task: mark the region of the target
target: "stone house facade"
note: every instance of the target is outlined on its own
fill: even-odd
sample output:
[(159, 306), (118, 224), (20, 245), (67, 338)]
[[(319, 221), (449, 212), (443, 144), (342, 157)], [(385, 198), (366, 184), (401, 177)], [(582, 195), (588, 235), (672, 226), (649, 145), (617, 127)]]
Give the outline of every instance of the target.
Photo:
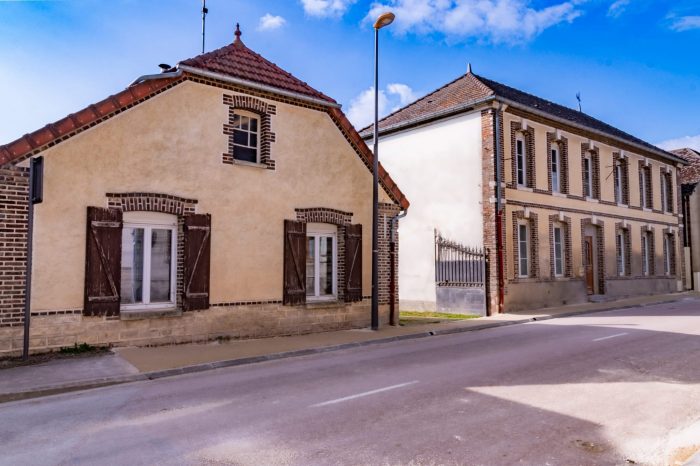
[[(15, 354), (21, 350), (25, 295), (29, 158), (44, 156), (44, 201), (35, 206), (31, 298), (31, 351), (43, 351), (84, 342), (99, 345), (133, 345), (187, 342), (220, 337), (247, 338), (305, 333), (368, 326), (370, 317), (371, 276), (372, 154), (334, 101), (244, 46), (238, 30), (233, 44), (182, 62), (160, 74), (142, 76), (121, 92), (0, 148), (0, 354)], [(390, 290), (389, 241), (393, 217), (409, 208), (407, 199), (380, 165), (380, 314), (381, 322), (388, 322), (396, 290)]]
[(683, 239), (685, 288), (697, 291), (700, 289), (700, 227), (697, 226), (700, 219), (700, 193), (697, 187), (700, 182), (700, 152), (690, 148), (682, 148), (670, 151), (683, 159), (688, 163), (680, 170), (681, 192), (682, 199), (681, 206), (681, 211), (683, 215), (684, 231)]
[[(401, 224), (401, 308), (439, 309), (434, 276), (431, 232), (436, 229), (458, 242), (487, 250), (489, 259), (485, 288), (487, 309), (492, 312), (539, 308), (642, 294), (675, 292), (684, 289), (681, 244), (683, 233), (679, 174), (686, 161), (592, 117), (469, 72), (380, 121), (380, 158), (412, 200), (412, 215)], [(367, 140), (371, 139), (371, 127), (360, 132)], [(422, 283), (410, 288), (406, 282)]]

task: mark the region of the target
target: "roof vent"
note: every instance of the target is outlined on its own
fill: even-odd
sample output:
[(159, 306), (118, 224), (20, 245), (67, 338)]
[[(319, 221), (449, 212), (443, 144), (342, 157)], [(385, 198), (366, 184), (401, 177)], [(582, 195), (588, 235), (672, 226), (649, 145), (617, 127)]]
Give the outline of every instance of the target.
[(168, 64), (162, 64), (164, 63), (158, 65), (158, 66), (161, 70), (162, 73), (165, 73), (171, 70), (173, 68)]

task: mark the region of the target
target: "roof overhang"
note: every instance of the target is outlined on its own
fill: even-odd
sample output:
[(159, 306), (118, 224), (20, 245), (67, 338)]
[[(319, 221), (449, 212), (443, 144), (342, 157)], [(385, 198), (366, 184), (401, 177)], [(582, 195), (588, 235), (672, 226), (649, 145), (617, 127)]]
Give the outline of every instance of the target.
[(262, 91), (276, 94), (302, 101), (325, 107), (341, 108), (340, 104), (335, 103), (305, 95), (280, 89), (276, 87), (270, 86), (255, 82), (233, 77), (223, 74), (200, 69), (186, 65), (178, 64), (176, 68), (183, 71), (191, 74), (242, 86)]

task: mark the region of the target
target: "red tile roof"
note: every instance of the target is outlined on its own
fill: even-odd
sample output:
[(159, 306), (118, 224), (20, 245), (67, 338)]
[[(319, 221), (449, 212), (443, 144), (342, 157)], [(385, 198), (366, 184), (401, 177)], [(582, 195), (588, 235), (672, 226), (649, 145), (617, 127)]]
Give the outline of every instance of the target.
[[(392, 130), (411, 125), (418, 121), (427, 121), (458, 112), (464, 108), (490, 98), (506, 100), (565, 121), (603, 133), (617, 139), (643, 147), (652, 152), (674, 159), (673, 155), (664, 151), (657, 147), (582, 112), (552, 102), (469, 72), (437, 90), (383, 118), (379, 123), (380, 132)], [(372, 133), (372, 125), (360, 131), (363, 137), (369, 137)]]
[(310, 86), (248, 48), (240, 38), (240, 31), (237, 29), (235, 41), (231, 44), (207, 53), (183, 61), (179, 64), (199, 69), (265, 85), (333, 103), (336, 101)]
[(688, 164), (680, 169), (681, 184), (694, 184), (700, 182), (700, 153), (690, 148), (683, 148), (681, 149), (671, 150), (671, 152), (685, 160)]

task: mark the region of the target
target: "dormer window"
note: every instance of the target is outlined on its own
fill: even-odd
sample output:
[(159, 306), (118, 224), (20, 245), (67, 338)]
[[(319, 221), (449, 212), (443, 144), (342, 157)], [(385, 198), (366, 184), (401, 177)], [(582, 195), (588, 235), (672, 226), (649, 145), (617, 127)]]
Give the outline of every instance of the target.
[(233, 121), (233, 158), (240, 161), (255, 163), (259, 163), (259, 129), (260, 127), (259, 116), (249, 112), (235, 110)]

